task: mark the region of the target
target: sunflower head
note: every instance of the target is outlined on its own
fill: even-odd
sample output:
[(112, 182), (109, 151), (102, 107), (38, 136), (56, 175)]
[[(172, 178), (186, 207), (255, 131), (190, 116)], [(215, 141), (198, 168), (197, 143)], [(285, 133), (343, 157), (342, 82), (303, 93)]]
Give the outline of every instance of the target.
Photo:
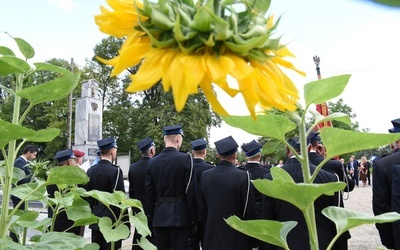
[[(255, 109), (257, 105), (266, 108), (277, 108), (281, 110), (294, 110), (298, 97), (297, 91), (293, 84), (277, 65), (296, 70), (293, 65), (281, 58), (292, 54), (281, 44), (279, 38), (273, 38), (278, 22), (274, 24), (271, 16), (265, 17), (270, 5), (270, 0), (253, 0), (221, 1), (211, 0), (194, 2), (190, 0), (166, 0), (152, 1), (144, 0), (143, 4), (137, 1), (125, 0), (107, 0), (114, 12), (102, 7), (102, 14), (96, 17), (96, 21), (102, 31), (115, 36), (127, 36), (126, 40), (122, 46), (118, 57), (101, 61), (114, 67), (113, 74), (118, 74), (124, 70), (142, 61), (142, 65), (137, 74), (132, 76), (132, 83), (126, 90), (130, 92), (146, 90), (161, 80), (165, 91), (172, 90), (178, 111), (184, 108), (188, 96), (197, 92), (201, 88), (215, 111), (221, 114), (228, 115), (219, 102), (212, 87), (217, 86), (232, 96), (241, 93), (250, 112), (255, 118)], [(237, 86), (233, 87), (226, 81), (229, 76), (237, 80)]]

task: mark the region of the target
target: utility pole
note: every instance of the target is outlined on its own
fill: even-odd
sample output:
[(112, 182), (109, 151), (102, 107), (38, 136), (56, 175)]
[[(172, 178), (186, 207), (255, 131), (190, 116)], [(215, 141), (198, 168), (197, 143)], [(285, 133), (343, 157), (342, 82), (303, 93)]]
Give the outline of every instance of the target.
[[(67, 128), (68, 132), (67, 143), (67, 149), (71, 149), (72, 147), (72, 108), (73, 94), (73, 90), (72, 90), (69, 95), (68, 102), (68, 111)], [(74, 70), (74, 61), (72, 57), (71, 59), (71, 71), (73, 74)]]

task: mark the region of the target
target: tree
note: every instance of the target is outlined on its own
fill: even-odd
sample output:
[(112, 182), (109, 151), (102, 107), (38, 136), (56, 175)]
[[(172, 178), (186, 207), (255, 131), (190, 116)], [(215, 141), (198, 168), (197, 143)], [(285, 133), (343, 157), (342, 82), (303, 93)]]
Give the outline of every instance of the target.
[[(346, 114), (352, 119), (356, 118), (357, 116), (356, 114), (352, 113), (352, 108), (344, 103), (343, 99), (341, 97), (336, 103), (334, 102), (328, 102), (328, 105), (329, 113), (333, 113), (338, 112)], [(332, 123), (333, 127), (338, 128), (355, 131), (359, 131), (359, 123), (357, 122), (352, 122), (350, 126), (344, 123), (343, 123), (333, 120)]]

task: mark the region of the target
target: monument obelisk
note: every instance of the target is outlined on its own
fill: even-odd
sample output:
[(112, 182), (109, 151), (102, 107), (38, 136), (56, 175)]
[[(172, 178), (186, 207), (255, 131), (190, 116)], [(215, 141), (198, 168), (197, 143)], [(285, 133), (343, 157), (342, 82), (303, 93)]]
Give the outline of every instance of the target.
[(74, 144), (71, 148), (85, 152), (84, 161), (89, 160), (92, 162), (97, 156), (97, 141), (102, 138), (102, 115), (103, 111), (102, 102), (99, 98), (98, 89), (99, 84), (94, 78), (86, 81), (82, 82), (81, 97), (76, 99), (75, 116), (75, 131)]

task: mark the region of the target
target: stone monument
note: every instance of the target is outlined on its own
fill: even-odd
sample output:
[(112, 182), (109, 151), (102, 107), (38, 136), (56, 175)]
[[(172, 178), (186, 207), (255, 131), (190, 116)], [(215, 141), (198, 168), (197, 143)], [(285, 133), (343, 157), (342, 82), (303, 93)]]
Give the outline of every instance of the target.
[(75, 118), (75, 133), (73, 149), (85, 152), (84, 161), (89, 160), (91, 163), (97, 156), (97, 141), (102, 138), (102, 117), (103, 109), (102, 102), (99, 98), (98, 89), (99, 84), (94, 78), (86, 81), (82, 82), (81, 97), (76, 99)]

